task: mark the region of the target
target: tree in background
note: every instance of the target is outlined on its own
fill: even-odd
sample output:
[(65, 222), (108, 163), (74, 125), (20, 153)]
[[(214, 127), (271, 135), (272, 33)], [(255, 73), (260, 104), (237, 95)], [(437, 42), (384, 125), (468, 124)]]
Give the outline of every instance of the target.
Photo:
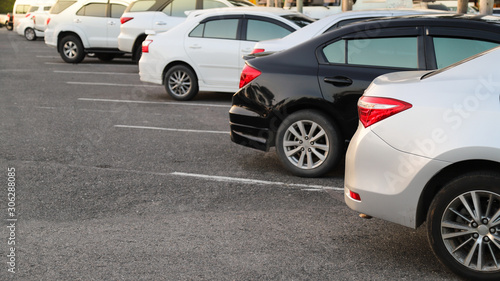
[(12, 13), (15, 0), (1, 0), (0, 3), (0, 14)]

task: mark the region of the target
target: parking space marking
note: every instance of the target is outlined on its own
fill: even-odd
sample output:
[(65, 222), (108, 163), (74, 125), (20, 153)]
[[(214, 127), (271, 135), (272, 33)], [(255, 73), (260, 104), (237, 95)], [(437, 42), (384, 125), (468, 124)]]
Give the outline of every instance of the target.
[(168, 128), (156, 127), (138, 126), (118, 125), (114, 125), (114, 127), (121, 128), (143, 129), (152, 130), (172, 131), (179, 132), (199, 133), (223, 134), (228, 134), (231, 132), (225, 131), (217, 131), (203, 130), (183, 129)]
[(86, 71), (66, 71), (54, 70), (54, 73), (73, 74), (89, 74), (108, 75), (132, 75), (136, 76), (138, 74), (136, 73), (127, 73), (109, 72), (104, 72)]
[(195, 106), (216, 107), (220, 107), (229, 108), (231, 107), (227, 105), (213, 104), (205, 104), (195, 103), (185, 102), (187, 103), (179, 102), (162, 102), (144, 101), (124, 100), (102, 99), (80, 98), (78, 98), (78, 100), (83, 101), (106, 102), (125, 103), (151, 104), (166, 105), (176, 105)]
[(325, 186), (316, 185), (298, 184), (293, 184), (281, 182), (277, 182), (260, 180), (240, 178), (229, 177), (219, 176), (215, 176), (199, 174), (186, 173), (178, 172), (174, 172), (170, 175), (189, 177), (199, 178), (209, 180), (224, 182), (232, 182), (246, 184), (269, 185), (283, 185), (287, 187), (298, 188), (307, 191), (318, 191), (327, 190), (344, 191), (344, 188)]
[(158, 87), (164, 88), (161, 86), (152, 85), (134, 84), (124, 84), (110, 83), (106, 83), (88, 82), (72, 82), (70, 81), (65, 83), (75, 85), (85, 85), (104, 86), (111, 86), (130, 87), (149, 87), (160, 88)]

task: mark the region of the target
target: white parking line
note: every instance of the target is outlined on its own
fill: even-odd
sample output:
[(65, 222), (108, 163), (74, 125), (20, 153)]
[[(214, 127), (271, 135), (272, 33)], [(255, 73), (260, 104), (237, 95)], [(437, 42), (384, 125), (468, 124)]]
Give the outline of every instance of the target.
[(222, 134), (228, 134), (231, 132), (223, 131), (218, 131), (202, 130), (182, 129), (168, 128), (156, 127), (138, 126), (118, 125), (114, 125), (114, 127), (121, 128), (143, 129), (154, 130), (170, 131), (181, 132), (199, 133), (203, 133)]
[(109, 72), (104, 72), (86, 71), (63, 71), (56, 70), (52, 71), (55, 73), (72, 74), (89, 74), (108, 75), (138, 75), (138, 73), (127, 73)]
[(82, 98), (78, 98), (78, 100), (83, 101), (105, 102), (126, 103), (150, 104), (169, 105), (175, 105), (196, 106), (215, 107), (219, 107), (230, 108), (230, 106), (226, 105), (212, 104), (208, 104), (192, 103), (188, 102), (184, 103), (180, 102), (159, 102), (145, 101), (123, 100), (101, 99)]
[(246, 184), (269, 185), (282, 185), (287, 187), (300, 188), (306, 191), (333, 190), (338, 191), (343, 191), (343, 188), (326, 186), (315, 185), (299, 184), (292, 184), (288, 183), (267, 181), (251, 179), (240, 178), (217, 176), (212, 176), (208, 175), (187, 173), (178, 172), (174, 172), (170, 175), (189, 177), (194, 177), (209, 180), (224, 182), (232, 182)]
[(87, 82), (73, 82), (69, 81), (71, 82), (66, 82), (67, 84), (76, 85), (84, 85), (103, 86), (111, 86), (130, 87), (149, 87), (160, 88), (158, 87), (164, 88), (161, 86), (152, 85), (134, 84), (125, 84), (109, 83), (105, 83)]

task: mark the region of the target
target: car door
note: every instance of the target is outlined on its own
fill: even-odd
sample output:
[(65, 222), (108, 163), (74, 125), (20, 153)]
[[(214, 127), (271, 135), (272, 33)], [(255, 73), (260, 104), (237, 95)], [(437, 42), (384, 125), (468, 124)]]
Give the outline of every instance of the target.
[(123, 4), (119, 3), (110, 3), (110, 10), (109, 15), (107, 19), (107, 47), (110, 48), (118, 48), (118, 36), (120, 33), (120, 18), (123, 13), (127, 7)]
[(240, 50), (240, 42), (238, 39), (240, 35), (240, 24), (242, 16), (238, 15), (236, 16), (224, 16), (210, 17), (201, 21), (189, 34), (185, 40), (185, 50), (199, 77), (198, 78), (203, 84), (219, 86), (228, 89), (237, 89), (238, 83), (239, 72)]
[(89, 3), (80, 8), (77, 12), (73, 20), (78, 30), (79, 30), (85, 34), (81, 38), (87, 38), (89, 45), (84, 47), (95, 48), (102, 48), (107, 47), (108, 43), (107, 36), (107, 32), (108, 18), (106, 15), (106, 11), (107, 3), (99, 3), (95, 2), (93, 3)]
[(357, 113), (357, 101), (375, 77), (390, 72), (409, 70), (426, 69), (423, 46), (423, 28), (410, 28), (393, 28), (381, 29), (371, 33), (376, 35), (371, 37), (369, 32), (361, 31), (346, 35), (341, 38), (336, 38), (317, 49), (317, 55), (319, 59), (318, 78), (323, 97), (334, 105), (334, 113), (339, 119), (341, 124), (346, 124), (345, 128), (349, 138), (354, 132), (358, 122)]
[(184, 21), (185, 21), (187, 15), (184, 12), (194, 10), (198, 7), (197, 6), (196, 0), (173, 0), (163, 8), (160, 13), (153, 13), (152, 29), (158, 32), (163, 32), (168, 30)]

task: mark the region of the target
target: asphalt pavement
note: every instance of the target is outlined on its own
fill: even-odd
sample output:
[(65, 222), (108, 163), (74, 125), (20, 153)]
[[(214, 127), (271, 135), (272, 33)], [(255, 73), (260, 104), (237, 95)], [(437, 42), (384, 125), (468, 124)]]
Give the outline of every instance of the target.
[(428, 245), (424, 226), (414, 230), (377, 219), (364, 220), (346, 206), (343, 200), (343, 181), (344, 169), (342, 165), (324, 177), (315, 179), (298, 178), (289, 174), (280, 164), (274, 150), (266, 153), (236, 145), (230, 141), (228, 113), (231, 103), (231, 94), (202, 93), (190, 102), (176, 102), (167, 95), (163, 87), (139, 81), (138, 66), (125, 57), (107, 63), (88, 56), (81, 64), (65, 64), (55, 49), (45, 45), (42, 38), (31, 42), (11, 31), (0, 28), (0, 168), (1, 174), (0, 211), (2, 222), (0, 245), (0, 280), (458, 280), (433, 255)]

